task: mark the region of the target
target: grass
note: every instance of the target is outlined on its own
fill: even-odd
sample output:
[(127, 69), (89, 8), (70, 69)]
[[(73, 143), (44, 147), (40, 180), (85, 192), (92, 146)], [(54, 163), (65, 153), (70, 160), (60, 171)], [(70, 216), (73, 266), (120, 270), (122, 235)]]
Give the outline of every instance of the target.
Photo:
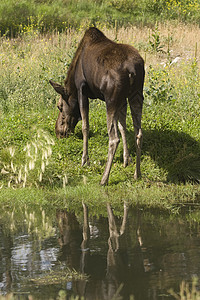
[(39, 286), (49, 285), (53, 285), (57, 284), (64, 283), (74, 280), (75, 281), (82, 280), (86, 281), (88, 280), (88, 276), (85, 274), (80, 273), (73, 269), (72, 269), (67, 268), (60, 271), (52, 271), (46, 272), (46, 274), (40, 277), (34, 278), (32, 278), (29, 280)]
[[(128, 142), (134, 162), (124, 170), (122, 163), (122, 143), (120, 143), (112, 168), (109, 187), (101, 189), (98, 185), (104, 169), (107, 156), (107, 149), (108, 141), (106, 123), (105, 104), (98, 100), (90, 102), (90, 137), (89, 144), (90, 166), (81, 168), (82, 141), (81, 122), (77, 126), (74, 134), (67, 139), (57, 140), (54, 131), (55, 122), (58, 114), (56, 103), (58, 99), (48, 82), (50, 78), (59, 82), (63, 82), (72, 57), (85, 29), (81, 27), (77, 30), (69, 29), (64, 33), (55, 32), (43, 35), (31, 28), (16, 39), (9, 39), (2, 37), (0, 43), (0, 74), (1, 78), (0, 87), (0, 121), (2, 125), (0, 133), (0, 184), (1, 192), (0, 201), (8, 192), (21, 195), (20, 190), (24, 188), (32, 189), (56, 190), (67, 198), (75, 200), (84, 198), (94, 203), (111, 200), (115, 203), (126, 200), (135, 205), (158, 207), (170, 209), (178, 202), (196, 201), (199, 194), (200, 166), (200, 137), (199, 133), (200, 123), (199, 50), (199, 28), (195, 25), (188, 25), (158, 24), (152, 29), (145, 27), (135, 27), (107, 28), (105, 24), (99, 23), (99, 28), (103, 30), (107, 36), (120, 42), (131, 44), (138, 48), (146, 63), (145, 100), (142, 124), (143, 122), (144, 139), (142, 155), (142, 179), (137, 182), (133, 180), (135, 161), (135, 149), (131, 118), (129, 111), (127, 120)], [(173, 62), (176, 57), (180, 57), (178, 63)]]

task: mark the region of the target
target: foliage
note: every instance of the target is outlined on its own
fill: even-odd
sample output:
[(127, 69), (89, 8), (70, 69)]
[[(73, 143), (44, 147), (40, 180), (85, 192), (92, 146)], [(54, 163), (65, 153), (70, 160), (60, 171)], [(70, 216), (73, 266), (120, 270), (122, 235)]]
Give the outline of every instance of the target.
[(6, 1), (1, 1), (0, 6), (0, 23), (1, 35), (14, 36), (30, 31), (30, 28), (40, 32), (47, 32), (56, 30), (60, 32), (65, 31), (70, 27), (78, 27), (82, 24), (94, 24), (100, 21), (108, 24), (112, 27), (117, 21), (120, 26), (124, 25), (140, 23), (144, 24), (155, 23), (155, 21), (163, 21), (171, 19), (178, 19), (178, 21), (189, 21), (198, 23), (200, 19), (200, 4), (199, 0), (141, 0), (143, 1), (135, 0), (134, 1), (128, 0), (101, 0), (95, 1), (89, 0), (67, 0), (63, 1), (47, 0), (21, 0), (17, 1), (11, 0)]
[(152, 32), (152, 33), (149, 37), (149, 44), (151, 48), (152, 51), (159, 52), (163, 52), (163, 45), (161, 43), (160, 37), (160, 33), (158, 28), (158, 24), (156, 23), (155, 27)]
[(178, 1), (172, 0), (168, 0), (162, 3), (165, 5), (168, 12), (167, 14), (169, 17), (183, 19), (181, 20), (193, 19), (194, 21), (197, 11), (198, 9), (199, 11), (199, 5), (200, 5), (199, 1), (195, 0), (194, 1), (188, 0)]
[(169, 71), (167, 68), (163, 69), (155, 69), (150, 65), (148, 72), (149, 81), (147, 86), (145, 88), (145, 92), (148, 105), (149, 103), (150, 105), (152, 100), (155, 104), (166, 103), (164, 102), (171, 103), (175, 100), (175, 97), (174, 86), (169, 76)]
[(117, 9), (119, 11), (126, 12), (124, 13), (129, 12), (129, 13), (133, 12), (134, 9), (137, 9), (138, 5), (137, 1), (125, 0), (110, 0), (108, 4), (110, 6), (113, 8)]

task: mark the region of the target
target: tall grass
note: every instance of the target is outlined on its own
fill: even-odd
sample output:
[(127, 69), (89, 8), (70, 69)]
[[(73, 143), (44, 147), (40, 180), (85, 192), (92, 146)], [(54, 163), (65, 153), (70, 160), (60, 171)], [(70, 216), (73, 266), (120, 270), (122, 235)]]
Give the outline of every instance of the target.
[[(3, 160), (2, 159), (3, 167), (1, 170), (1, 172), (8, 181), (8, 187), (13, 186), (22, 187), (26, 187), (27, 183), (30, 184), (29, 177), (37, 187), (37, 181), (41, 182), (43, 179), (43, 175), (49, 163), (52, 154), (52, 150), (51, 145), (54, 145), (54, 141), (48, 134), (48, 133), (38, 129), (35, 135), (25, 146), (21, 153), (17, 152), (15, 147), (11, 146), (5, 150)], [(49, 176), (49, 180), (51, 183), (51, 179)]]

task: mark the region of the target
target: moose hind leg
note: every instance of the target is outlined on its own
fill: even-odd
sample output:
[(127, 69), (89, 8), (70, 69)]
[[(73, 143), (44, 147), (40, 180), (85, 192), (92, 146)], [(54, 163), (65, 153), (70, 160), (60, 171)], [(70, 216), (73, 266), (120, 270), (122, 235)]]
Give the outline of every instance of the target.
[(134, 176), (135, 179), (138, 179), (141, 175), (140, 165), (141, 157), (141, 152), (142, 142), (143, 136), (141, 126), (142, 109), (143, 103), (143, 95), (142, 93), (138, 93), (133, 97), (129, 98), (129, 102), (131, 110), (131, 113), (133, 121), (135, 135), (136, 153), (136, 168)]
[(140, 128), (135, 128), (135, 132), (136, 146), (136, 169), (134, 174), (134, 178), (137, 179), (140, 177), (141, 177), (140, 163), (141, 159), (141, 151), (143, 135), (142, 134), (142, 129)]
[(127, 107), (127, 103), (126, 101), (119, 113), (119, 116), (118, 127), (122, 137), (123, 147), (123, 155), (124, 167), (126, 167), (131, 161), (131, 157), (130, 157), (127, 143), (126, 132), (126, 121)]
[(109, 140), (108, 157), (106, 165), (102, 179), (100, 184), (103, 185), (107, 185), (108, 183), (109, 176), (113, 159), (119, 143), (119, 139), (117, 127), (117, 120), (116, 116), (112, 115), (111, 115), (107, 113), (107, 125)]

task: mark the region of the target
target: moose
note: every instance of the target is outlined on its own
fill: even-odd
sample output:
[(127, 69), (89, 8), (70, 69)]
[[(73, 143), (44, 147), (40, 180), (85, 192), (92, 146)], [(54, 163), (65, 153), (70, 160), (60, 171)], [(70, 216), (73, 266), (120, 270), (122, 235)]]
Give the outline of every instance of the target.
[(69, 134), (74, 132), (75, 127), (79, 120), (82, 120), (83, 148), (82, 161), (82, 165), (89, 165), (88, 147), (89, 129), (89, 99), (100, 99), (105, 101), (107, 116), (107, 128), (109, 140), (108, 155), (106, 166), (100, 184), (107, 185), (114, 156), (120, 140), (119, 137), (118, 128), (121, 134), (123, 145), (123, 155), (124, 167), (126, 167), (131, 159), (129, 153), (126, 136), (126, 127), (127, 103), (129, 103), (133, 122), (136, 144), (136, 168), (134, 178), (137, 179), (141, 174), (140, 168), (142, 137), (141, 121), (143, 101), (143, 87), (145, 74), (144, 65), (144, 61), (136, 49), (130, 45), (117, 43), (106, 37), (100, 30), (95, 27), (90, 27), (85, 33), (78, 47), (70, 65), (64, 82), (64, 86), (50, 80), (49, 82), (60, 96), (57, 106), (59, 110), (59, 114), (55, 126), (56, 136), (59, 138), (67, 137)]

